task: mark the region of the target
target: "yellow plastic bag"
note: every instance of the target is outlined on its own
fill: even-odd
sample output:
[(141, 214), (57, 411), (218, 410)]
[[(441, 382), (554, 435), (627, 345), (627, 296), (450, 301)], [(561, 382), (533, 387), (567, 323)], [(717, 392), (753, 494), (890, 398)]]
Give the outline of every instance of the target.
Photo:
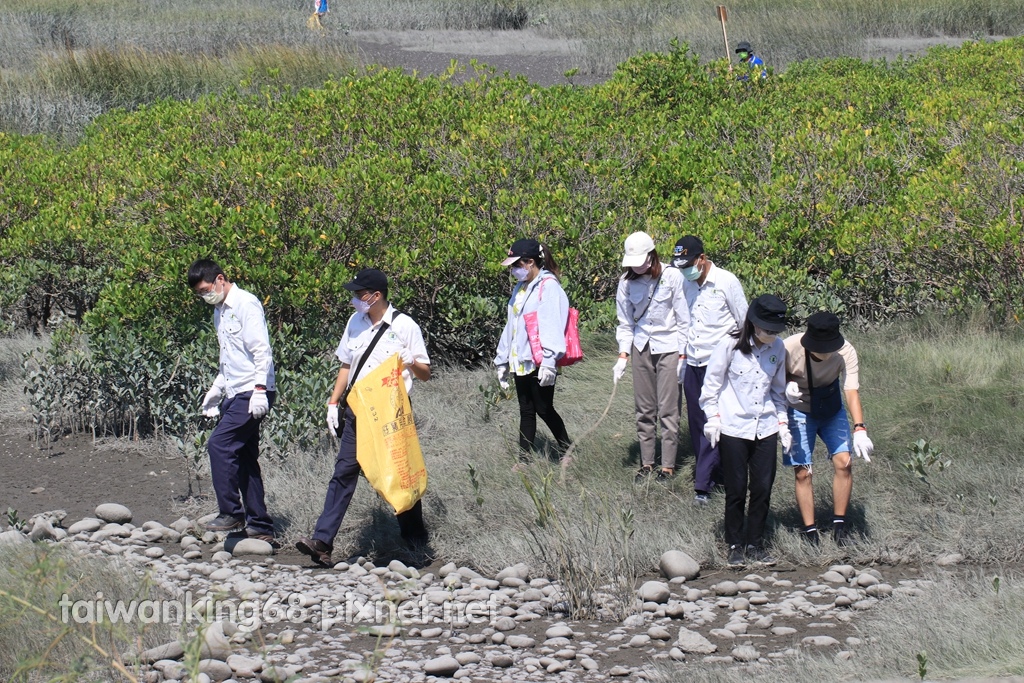
[(399, 514), (411, 509), (424, 493), (427, 485), (427, 474), (415, 427), (411, 405), (402, 376), (403, 364), (399, 355), (394, 353), (390, 358), (354, 384), (347, 400), (356, 417), (357, 460), (369, 482)]

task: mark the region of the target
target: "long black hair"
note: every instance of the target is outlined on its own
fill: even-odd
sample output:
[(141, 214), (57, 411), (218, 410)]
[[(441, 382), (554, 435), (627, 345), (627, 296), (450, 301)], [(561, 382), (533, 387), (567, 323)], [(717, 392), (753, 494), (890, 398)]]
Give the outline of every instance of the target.
[(731, 332), (730, 335), (737, 340), (735, 348), (745, 355), (751, 356), (752, 352), (752, 338), (754, 337), (755, 327), (752, 321), (747, 318), (742, 327)]

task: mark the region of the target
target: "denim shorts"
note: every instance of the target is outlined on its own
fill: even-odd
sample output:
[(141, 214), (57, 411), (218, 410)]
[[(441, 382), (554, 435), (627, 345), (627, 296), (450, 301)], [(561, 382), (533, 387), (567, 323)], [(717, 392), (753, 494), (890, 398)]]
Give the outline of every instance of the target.
[(789, 427), (793, 440), (791, 451), (783, 454), (783, 466), (790, 467), (811, 466), (816, 437), (820, 437), (828, 450), (829, 460), (836, 454), (850, 451), (850, 427), (846, 410), (841, 408), (833, 417), (823, 420), (817, 420), (809, 414), (790, 407), (788, 411)]

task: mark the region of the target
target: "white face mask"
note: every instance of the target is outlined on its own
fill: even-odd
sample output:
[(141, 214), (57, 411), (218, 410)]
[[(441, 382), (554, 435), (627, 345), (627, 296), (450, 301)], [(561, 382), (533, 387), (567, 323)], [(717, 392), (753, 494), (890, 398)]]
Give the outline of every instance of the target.
[(630, 267), (635, 274), (641, 275), (647, 273), (650, 269), (652, 264), (649, 256), (641, 266)]
[(351, 304), (358, 313), (364, 314), (368, 313), (372, 305), (371, 303), (368, 303), (357, 297), (353, 297), (351, 300)]
[(201, 295), (204, 302), (215, 306), (221, 304), (226, 297), (226, 291), (217, 292), (216, 285), (211, 290)]
[(777, 334), (755, 327), (754, 335), (757, 340), (763, 344), (768, 345), (772, 344), (777, 339)]
[(521, 266), (510, 268), (511, 275), (519, 282), (525, 281), (529, 275), (529, 268)]

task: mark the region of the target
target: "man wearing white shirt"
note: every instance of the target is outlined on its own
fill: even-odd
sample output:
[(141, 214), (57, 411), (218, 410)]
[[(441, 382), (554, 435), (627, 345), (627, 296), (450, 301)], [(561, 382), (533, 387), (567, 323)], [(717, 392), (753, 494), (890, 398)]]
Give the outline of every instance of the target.
[(276, 396), (274, 364), (263, 307), (258, 298), (227, 280), (221, 267), (212, 260), (198, 259), (190, 266), (187, 277), (189, 286), (195, 294), (214, 307), (213, 320), (220, 348), (218, 374), (202, 405), (203, 415), (220, 419), (208, 442), (211, 465), (211, 478), (218, 502), (219, 516), (205, 526), (210, 531), (235, 531), (244, 528), (248, 536), (273, 542), (274, 524), (266, 509), (264, 488), (258, 459), (261, 420), (270, 409)]
[(685, 361), (682, 376), (678, 379), (683, 385), (691, 443), (695, 457), (695, 503), (707, 505), (709, 492), (717, 485), (722, 483), (719, 449), (704, 437), (705, 414), (698, 406), (708, 363), (714, 349), (731, 334), (740, 330), (747, 314), (747, 302), (742, 286), (735, 275), (714, 265), (704, 252), (703, 242), (697, 237), (692, 235), (681, 238), (676, 244), (671, 265), (680, 269), (685, 279), (683, 290), (689, 311), (690, 321), (684, 355)]
[[(343, 286), (354, 294), (351, 302), (356, 311), (349, 319), (336, 353), (341, 365), (328, 405), (327, 424), (334, 435), (340, 427), (340, 411), (344, 411), (345, 422), (340, 435), (340, 446), (333, 475), (329, 483), (322, 512), (311, 537), (300, 537), (296, 544), (297, 549), (311, 557), (317, 565), (333, 567), (331, 557), (334, 541), (356, 488), (360, 470), (356, 455), (356, 416), (348, 405), (339, 405), (347, 389), (397, 352), (404, 362), (402, 375), (407, 391), (411, 393), (414, 377), (424, 382), (431, 378), (430, 362), (420, 327), (407, 315), (398, 312), (387, 300), (388, 284), (386, 275), (380, 269), (361, 269), (352, 281)], [(422, 516), (422, 505), (419, 500), (413, 508), (397, 516), (402, 538), (415, 550), (424, 550), (429, 538)]]

